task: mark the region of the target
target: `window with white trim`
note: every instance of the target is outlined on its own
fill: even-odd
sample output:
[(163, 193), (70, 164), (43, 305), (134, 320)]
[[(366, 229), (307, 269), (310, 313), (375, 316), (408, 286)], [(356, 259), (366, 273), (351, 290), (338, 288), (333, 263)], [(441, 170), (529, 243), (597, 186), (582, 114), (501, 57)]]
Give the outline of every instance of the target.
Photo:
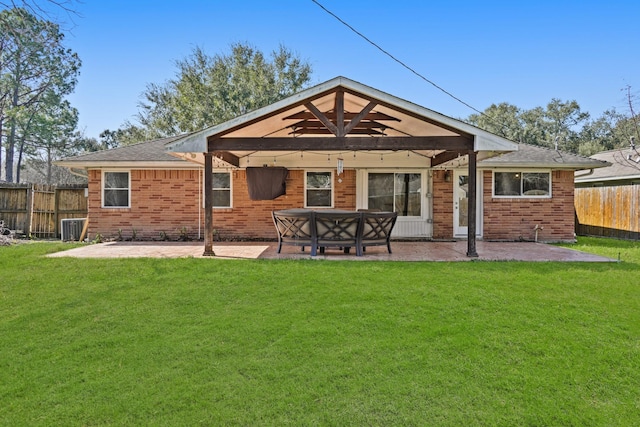
[(422, 177), (420, 173), (368, 173), (367, 185), (368, 191), (367, 208), (391, 212), (397, 212), (399, 216), (421, 216), (421, 189)]
[(102, 184), (103, 188), (102, 195), (102, 206), (106, 208), (130, 208), (130, 174), (128, 171), (120, 172), (103, 171)]
[(551, 196), (551, 172), (532, 172), (512, 171), (498, 172), (494, 171), (493, 176), (493, 188), (495, 197), (532, 197), (547, 198)]
[(310, 208), (319, 207), (333, 207), (333, 186), (332, 171), (307, 171), (305, 175), (305, 206)]
[(212, 185), (213, 205), (214, 208), (230, 208), (232, 199), (231, 194), (231, 172), (214, 172), (213, 175)]

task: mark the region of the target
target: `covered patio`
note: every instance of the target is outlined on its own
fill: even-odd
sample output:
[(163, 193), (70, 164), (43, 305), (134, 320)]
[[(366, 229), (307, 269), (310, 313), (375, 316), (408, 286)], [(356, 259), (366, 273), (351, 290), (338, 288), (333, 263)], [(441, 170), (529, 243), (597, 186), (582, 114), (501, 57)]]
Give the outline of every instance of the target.
[[(372, 168), (374, 157), (378, 165), (386, 160), (389, 167), (414, 167), (444, 170), (453, 166), (466, 168), (468, 172), (468, 207), (478, 207), (478, 199), (476, 182), (478, 161), (501, 153), (518, 150), (518, 146), (510, 141), (430, 110), (400, 99), (343, 77), (338, 77), (293, 96), (225, 123), (179, 139), (168, 144), (167, 151), (175, 156), (204, 165), (204, 214), (204, 256), (220, 255), (214, 246), (213, 172), (215, 167), (230, 168), (243, 168), (272, 165), (293, 165), (297, 168), (314, 167), (337, 161), (337, 171), (342, 168), (348, 155), (351, 168)], [(471, 258), (483, 257), (493, 259), (477, 249), (477, 208), (470, 208), (466, 211), (468, 228), (465, 242), (455, 244), (456, 249), (464, 245), (464, 256)]]
[[(328, 249), (325, 253), (312, 257), (308, 249), (304, 252), (299, 248), (289, 246), (284, 248), (281, 253), (277, 253), (277, 242), (216, 242), (212, 245), (218, 259), (308, 259), (332, 261), (409, 261), (446, 262), (467, 261), (475, 259), (467, 256), (467, 241), (452, 241), (450, 242), (392, 242), (393, 253), (389, 254), (384, 247), (369, 247), (363, 257), (357, 257), (353, 253), (347, 254), (337, 249)], [(88, 245), (49, 255), (51, 257), (104, 258), (134, 258), (138, 257), (159, 258), (198, 258), (205, 257), (202, 252), (202, 242), (111, 242), (99, 244)], [(484, 261), (581, 262), (615, 262), (616, 260), (571, 249), (542, 243), (524, 242), (495, 242), (477, 241), (476, 248), (479, 258)]]

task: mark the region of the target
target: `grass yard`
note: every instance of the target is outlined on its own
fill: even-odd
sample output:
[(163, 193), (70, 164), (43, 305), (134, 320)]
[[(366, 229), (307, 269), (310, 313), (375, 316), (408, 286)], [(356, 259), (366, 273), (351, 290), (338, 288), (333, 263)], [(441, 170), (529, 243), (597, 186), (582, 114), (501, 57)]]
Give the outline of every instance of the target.
[(102, 260), (43, 258), (45, 254), (70, 247), (60, 243), (32, 243), (0, 248), (0, 425), (21, 426), (85, 425), (431, 425), (640, 426), (640, 243), (581, 238), (576, 248), (622, 259), (621, 264), (486, 262), (438, 263), (328, 262), (313, 260), (126, 259)]

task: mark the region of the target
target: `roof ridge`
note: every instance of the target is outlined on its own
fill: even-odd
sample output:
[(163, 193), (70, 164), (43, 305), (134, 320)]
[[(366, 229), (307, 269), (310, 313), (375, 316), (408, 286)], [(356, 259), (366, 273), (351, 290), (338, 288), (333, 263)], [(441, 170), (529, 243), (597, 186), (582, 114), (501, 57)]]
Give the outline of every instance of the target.
[(566, 154), (584, 159), (594, 160), (598, 160), (597, 159), (593, 159), (589, 156), (586, 156), (578, 153), (574, 153), (569, 151), (564, 150), (560, 150), (544, 146), (531, 144), (532, 143), (520, 142), (517, 144), (525, 145), (553, 152), (557, 152), (562, 154)]

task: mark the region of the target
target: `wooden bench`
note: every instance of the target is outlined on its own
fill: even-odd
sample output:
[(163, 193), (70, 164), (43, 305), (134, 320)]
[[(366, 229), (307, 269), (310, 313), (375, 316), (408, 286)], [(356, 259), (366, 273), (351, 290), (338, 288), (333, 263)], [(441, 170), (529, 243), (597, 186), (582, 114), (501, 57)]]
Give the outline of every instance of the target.
[(391, 254), (390, 237), (397, 218), (397, 213), (389, 212), (322, 210), (291, 209), (271, 212), (278, 235), (278, 246), (277, 253), (281, 252), (282, 245), (290, 245), (301, 246), (303, 251), (305, 246), (311, 246), (311, 256), (316, 256), (319, 249), (323, 253), (326, 247), (338, 247), (344, 249), (347, 254), (351, 247), (356, 247), (356, 256), (361, 256), (368, 246), (377, 246), (386, 245), (389, 253)]

